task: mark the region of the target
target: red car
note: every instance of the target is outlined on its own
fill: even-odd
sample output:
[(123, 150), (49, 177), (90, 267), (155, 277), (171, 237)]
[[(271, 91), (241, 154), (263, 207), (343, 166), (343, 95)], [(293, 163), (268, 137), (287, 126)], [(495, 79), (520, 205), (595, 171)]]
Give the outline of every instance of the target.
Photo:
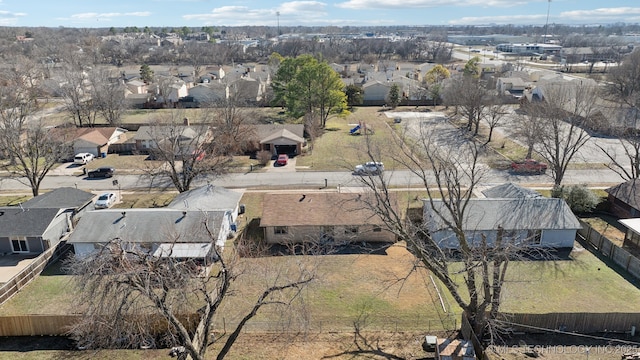
[(283, 166), (287, 165), (289, 157), (285, 154), (280, 154), (277, 159), (276, 162), (277, 165)]

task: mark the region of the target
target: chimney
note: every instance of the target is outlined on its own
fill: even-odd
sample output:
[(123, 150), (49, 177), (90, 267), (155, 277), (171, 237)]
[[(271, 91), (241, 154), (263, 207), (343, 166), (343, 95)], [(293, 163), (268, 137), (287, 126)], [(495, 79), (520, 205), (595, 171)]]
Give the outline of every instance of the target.
[(183, 124), (186, 126), (190, 126), (190, 122), (188, 118), (186, 116), (183, 120)]

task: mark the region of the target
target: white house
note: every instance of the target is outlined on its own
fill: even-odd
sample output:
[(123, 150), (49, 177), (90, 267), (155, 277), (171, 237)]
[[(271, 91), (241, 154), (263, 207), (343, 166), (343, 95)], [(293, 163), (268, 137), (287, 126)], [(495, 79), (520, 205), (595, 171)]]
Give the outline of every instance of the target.
[[(502, 231), (503, 241), (507, 241), (524, 246), (552, 248), (565, 248), (572, 247), (576, 236), (576, 231), (581, 228), (580, 223), (563, 199), (536, 197), (524, 197), (520, 198), (475, 198), (470, 200), (466, 208), (463, 229), (470, 244), (480, 244), (483, 234), (489, 244), (493, 244), (497, 238), (498, 232)], [(439, 214), (450, 220), (445, 204), (440, 200), (433, 200), (433, 209), (428, 200), (425, 200), (423, 209), (424, 215), (424, 222), (433, 239), (444, 249), (457, 249), (459, 245), (458, 239)]]
[[(232, 219), (229, 211), (218, 211), (184, 210), (168, 208), (158, 208), (156, 209), (109, 209), (89, 211), (82, 217), (68, 241), (74, 248), (75, 254), (80, 257), (86, 256), (101, 250), (106, 245), (114, 240), (119, 240), (130, 244), (144, 251), (161, 256), (169, 256), (168, 250), (177, 245), (179, 250), (188, 252), (192, 258), (210, 259), (213, 250), (212, 245), (222, 248), (226, 240), (230, 236)], [(213, 238), (208, 233), (207, 228), (212, 232)]]

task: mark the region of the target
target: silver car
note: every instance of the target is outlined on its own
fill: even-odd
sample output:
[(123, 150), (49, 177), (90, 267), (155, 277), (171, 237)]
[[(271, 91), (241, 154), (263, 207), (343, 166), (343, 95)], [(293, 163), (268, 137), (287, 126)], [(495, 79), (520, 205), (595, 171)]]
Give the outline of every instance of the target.
[(359, 175), (377, 175), (381, 174), (384, 170), (384, 166), (382, 162), (377, 162), (371, 161), (360, 165), (357, 165), (354, 170), (354, 174)]
[(109, 208), (115, 204), (116, 200), (116, 195), (113, 193), (104, 193), (99, 196), (99, 197), (95, 204), (95, 208), (98, 209), (105, 209)]

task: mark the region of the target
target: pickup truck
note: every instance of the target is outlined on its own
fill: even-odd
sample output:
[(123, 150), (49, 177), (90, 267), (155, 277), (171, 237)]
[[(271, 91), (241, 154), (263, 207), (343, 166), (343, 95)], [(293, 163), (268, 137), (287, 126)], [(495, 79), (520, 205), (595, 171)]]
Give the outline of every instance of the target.
[(511, 169), (513, 173), (520, 174), (544, 174), (547, 169), (547, 164), (538, 161), (533, 159), (526, 159), (522, 161), (515, 161), (511, 163)]

